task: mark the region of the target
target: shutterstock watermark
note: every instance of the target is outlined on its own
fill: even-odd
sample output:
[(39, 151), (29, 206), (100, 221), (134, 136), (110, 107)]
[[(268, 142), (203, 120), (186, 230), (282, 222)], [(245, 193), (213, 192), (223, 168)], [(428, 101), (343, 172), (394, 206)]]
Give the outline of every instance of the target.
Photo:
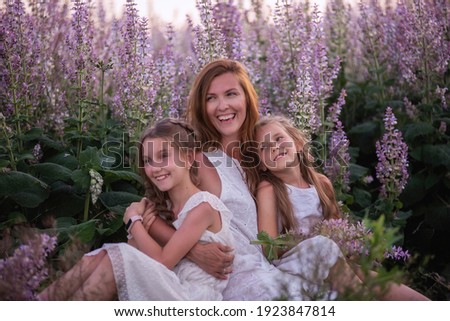
[[(218, 141), (206, 142), (202, 142), (198, 140), (183, 140), (179, 139), (178, 135), (171, 139), (167, 138), (167, 141), (159, 142), (157, 147), (155, 144), (155, 138), (151, 138), (144, 140), (145, 146), (138, 141), (130, 141), (129, 136), (125, 132), (121, 140), (111, 140), (104, 143), (101, 149), (101, 166), (108, 169), (125, 168), (140, 168), (142, 163), (146, 162), (155, 167), (163, 167), (168, 165), (169, 159), (160, 155), (156, 158), (151, 155), (156, 149), (160, 153), (169, 153), (173, 146), (175, 150), (181, 150), (182, 153), (174, 152), (170, 161), (177, 166), (186, 167), (186, 158), (182, 156), (184, 152), (203, 152), (210, 153), (219, 150), (227, 151), (228, 154), (240, 156), (240, 164), (244, 167), (260, 167), (262, 164), (263, 153), (276, 154), (282, 153), (294, 147), (294, 142), (285, 142), (281, 143), (273, 142), (245, 141), (247, 142), (233, 141), (224, 146)], [(347, 146), (340, 144), (334, 146), (332, 151), (328, 151), (328, 145), (313, 140), (308, 142), (301, 147), (296, 161), (284, 164), (287, 167), (295, 167), (300, 165), (321, 168), (333, 167), (336, 163), (344, 167), (349, 165), (347, 160), (342, 155), (347, 152)], [(228, 158), (211, 160), (202, 164), (203, 166), (214, 167), (220, 166), (233, 167), (234, 159)], [(270, 155), (264, 159), (275, 167), (275, 161)], [(148, 155), (139, 155), (139, 151), (145, 151)], [(142, 162), (138, 162), (138, 157), (142, 157)]]

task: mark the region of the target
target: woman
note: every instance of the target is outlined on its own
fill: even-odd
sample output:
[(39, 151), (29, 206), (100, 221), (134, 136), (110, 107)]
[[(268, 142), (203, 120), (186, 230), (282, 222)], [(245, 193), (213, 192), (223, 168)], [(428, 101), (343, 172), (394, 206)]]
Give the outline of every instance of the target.
[[(199, 166), (199, 187), (219, 197), (232, 213), (231, 228), (235, 241), (235, 257), (227, 286), (223, 294), (224, 300), (271, 300), (282, 297), (293, 300), (330, 299), (338, 292), (343, 293), (348, 290), (354, 293), (363, 287), (361, 279), (345, 261), (341, 259), (342, 254), (336, 243), (327, 238), (322, 238), (321, 242), (302, 242), (290, 250), (292, 264), (302, 264), (302, 270), (317, 271), (316, 275), (305, 276), (282, 271), (271, 265), (264, 255), (260, 246), (251, 244), (258, 234), (256, 204), (251, 192), (255, 190), (258, 179), (257, 148), (254, 137), (254, 129), (259, 117), (257, 94), (243, 65), (235, 61), (223, 59), (208, 63), (196, 77), (188, 100), (187, 119), (198, 131), (203, 153), (197, 155), (196, 159)], [(386, 293), (379, 293), (378, 297), (389, 300), (428, 299), (422, 296), (414, 296), (404, 292), (402, 287), (393, 285)], [(300, 260), (297, 255), (307, 252), (313, 256), (324, 258), (317, 260)], [(231, 271), (227, 267), (223, 272), (227, 273)], [(221, 262), (219, 254), (217, 261)]]
[[(254, 127), (259, 117), (257, 94), (244, 67), (236, 61), (218, 60), (207, 64), (198, 75), (193, 85), (188, 103), (187, 120), (198, 130), (204, 153), (198, 155), (200, 188), (210, 192), (220, 198), (233, 214), (231, 225), (235, 240), (235, 257), (228, 285), (224, 292), (224, 300), (272, 300), (277, 297), (286, 296), (290, 299), (304, 300), (312, 298), (306, 292), (310, 287), (307, 281), (297, 276), (282, 272), (270, 264), (264, 256), (259, 246), (250, 244), (257, 236), (257, 214), (256, 205), (246, 181), (255, 181), (256, 169), (252, 161), (251, 152), (256, 151), (252, 145)], [(337, 263), (337, 254), (333, 263)]]

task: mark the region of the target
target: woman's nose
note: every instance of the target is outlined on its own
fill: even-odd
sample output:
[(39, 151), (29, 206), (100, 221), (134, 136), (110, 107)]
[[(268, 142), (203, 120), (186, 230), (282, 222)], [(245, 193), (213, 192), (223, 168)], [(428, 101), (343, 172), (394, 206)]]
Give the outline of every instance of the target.
[(228, 105), (224, 99), (220, 98), (217, 99), (218, 104), (218, 108), (219, 110), (223, 110), (227, 109)]

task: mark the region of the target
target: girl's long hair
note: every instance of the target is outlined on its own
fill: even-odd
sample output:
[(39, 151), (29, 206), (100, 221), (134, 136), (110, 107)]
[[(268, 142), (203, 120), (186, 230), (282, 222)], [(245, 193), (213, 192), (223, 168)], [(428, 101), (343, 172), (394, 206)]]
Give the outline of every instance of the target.
[[(145, 185), (145, 196), (155, 204), (157, 210), (166, 220), (170, 221), (174, 219), (174, 214), (169, 208), (170, 200), (167, 192), (163, 192), (158, 189), (145, 174), (143, 148), (144, 140), (152, 138), (163, 138), (170, 142), (175, 149), (187, 155), (191, 152), (193, 157), (195, 153), (199, 148), (200, 144), (196, 137), (196, 133), (192, 127), (184, 121), (172, 118), (166, 118), (157, 122), (152, 126), (147, 127), (142, 133), (139, 141), (138, 152), (139, 152), (138, 163), (141, 176), (144, 178)], [(189, 172), (191, 181), (196, 185), (198, 184), (197, 169), (198, 168), (195, 163), (190, 168)]]
[(232, 73), (237, 79), (244, 92), (246, 100), (246, 118), (239, 132), (240, 140), (241, 164), (246, 173), (247, 179), (247, 183), (256, 181), (257, 174), (257, 170), (254, 165), (253, 159), (248, 156), (254, 144), (254, 127), (259, 118), (259, 106), (257, 93), (251, 82), (247, 71), (243, 65), (237, 61), (226, 59), (220, 59), (211, 62), (204, 66), (197, 76), (190, 91), (186, 113), (187, 120), (197, 131), (204, 151), (221, 148), (220, 144), (221, 136), (211, 122), (206, 111), (206, 101), (209, 88), (213, 80), (217, 77), (226, 73)]
[[(315, 170), (312, 156), (309, 152), (308, 145), (309, 141), (303, 133), (295, 127), (292, 124), (288, 119), (282, 116), (265, 116), (260, 119), (255, 128), (255, 132), (264, 126), (271, 124), (277, 125), (284, 129), (294, 141), (296, 146), (300, 146), (300, 151), (298, 152), (299, 168), (301, 175), (306, 182), (316, 188), (322, 208), (324, 219), (337, 218), (341, 216), (334, 192), (331, 186), (323, 181), (324, 176)], [(286, 184), (279, 178), (274, 175), (270, 170), (260, 171), (258, 183), (265, 180), (272, 184), (275, 193), (276, 207), (281, 218), (282, 228), (288, 231), (296, 229), (297, 223), (295, 218), (291, 201), (288, 194), (288, 190)]]

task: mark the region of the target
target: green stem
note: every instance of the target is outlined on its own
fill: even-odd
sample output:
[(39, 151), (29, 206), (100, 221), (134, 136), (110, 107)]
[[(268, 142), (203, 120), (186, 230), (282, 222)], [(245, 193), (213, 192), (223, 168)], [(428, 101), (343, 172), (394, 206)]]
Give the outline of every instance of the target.
[[(429, 64), (427, 52), (427, 43), (426, 38), (422, 35), (421, 39), (420, 40), (422, 47), (422, 55), (423, 69), (425, 81), (424, 103), (427, 104), (430, 102), (430, 97), (429, 97), (431, 85), (431, 80)], [(423, 30), (423, 16), (422, 11), (421, 4), (419, 1), (418, 3), (420, 30)]]
[(99, 98), (100, 110), (101, 114), (102, 128), (103, 133), (101, 138), (102, 144), (106, 143), (107, 135), (107, 109), (104, 103), (104, 83), (105, 71), (102, 65), (101, 72), (100, 89)]
[(8, 151), (9, 156), (11, 165), (11, 168), (15, 171), (17, 170), (14, 155), (12, 148), (11, 142), (8, 135), (6, 128), (6, 123), (4, 119), (3, 118), (2, 123), (3, 131), (5, 136), (6, 142), (6, 148)]
[(83, 123), (83, 116), (84, 112), (82, 98), (81, 100), (82, 80), (82, 73), (81, 70), (79, 75), (78, 82), (78, 90), (79, 88), (78, 97), (78, 120), (77, 127), (79, 136), (77, 144), (77, 159), (79, 159), (82, 149), (82, 140), (81, 135), (82, 137)]
[(88, 221), (89, 217), (89, 216), (90, 198), (91, 194), (89, 190), (86, 194), (84, 208), (83, 221), (86, 222)]
[[(20, 115), (20, 111), (17, 100), (17, 94), (16, 87), (17, 89), (17, 85), (14, 81), (14, 83), (11, 87), (12, 96), (13, 100), (14, 112), (14, 119), (16, 127), (16, 132), (18, 139), (18, 152), (21, 153), (23, 148), (23, 146), (21, 136), (22, 132), (21, 130)], [(11, 75), (13, 74), (13, 69), (10, 61), (8, 61), (8, 68)]]

